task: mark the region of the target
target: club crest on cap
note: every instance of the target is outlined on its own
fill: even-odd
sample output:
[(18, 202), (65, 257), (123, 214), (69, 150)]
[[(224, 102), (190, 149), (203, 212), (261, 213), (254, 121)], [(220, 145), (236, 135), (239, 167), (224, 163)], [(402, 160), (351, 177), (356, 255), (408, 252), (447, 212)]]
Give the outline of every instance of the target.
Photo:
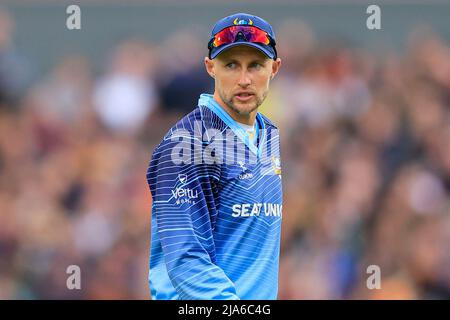
[(237, 18), (233, 21), (234, 25), (253, 25), (253, 21), (250, 19), (246, 20), (248, 19), (241, 19)]

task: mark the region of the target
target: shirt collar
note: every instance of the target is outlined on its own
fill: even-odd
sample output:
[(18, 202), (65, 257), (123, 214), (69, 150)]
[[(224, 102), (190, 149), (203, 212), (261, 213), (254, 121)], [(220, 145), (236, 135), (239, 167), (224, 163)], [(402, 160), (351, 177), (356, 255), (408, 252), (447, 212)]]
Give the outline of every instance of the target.
[(224, 110), (222, 106), (219, 105), (217, 101), (214, 100), (213, 95), (204, 93), (200, 95), (198, 105), (205, 106), (209, 108), (213, 112), (233, 130), (233, 131), (247, 146), (251, 151), (259, 157), (262, 155), (263, 146), (265, 145), (266, 134), (265, 125), (260, 113), (257, 113), (256, 118), (261, 133), (261, 137), (260, 141), (259, 146), (256, 146), (254, 142), (250, 138), (247, 132)]

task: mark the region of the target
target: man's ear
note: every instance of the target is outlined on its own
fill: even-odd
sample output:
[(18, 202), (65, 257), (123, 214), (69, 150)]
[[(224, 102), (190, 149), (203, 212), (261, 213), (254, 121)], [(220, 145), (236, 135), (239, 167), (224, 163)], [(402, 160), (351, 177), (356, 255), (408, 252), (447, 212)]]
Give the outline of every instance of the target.
[(271, 79), (273, 79), (278, 72), (281, 66), (281, 60), (282, 59), (278, 58), (272, 63), (272, 68)]
[(214, 61), (208, 57), (205, 57), (204, 60), (206, 70), (209, 75), (213, 78), (215, 78), (214, 63)]

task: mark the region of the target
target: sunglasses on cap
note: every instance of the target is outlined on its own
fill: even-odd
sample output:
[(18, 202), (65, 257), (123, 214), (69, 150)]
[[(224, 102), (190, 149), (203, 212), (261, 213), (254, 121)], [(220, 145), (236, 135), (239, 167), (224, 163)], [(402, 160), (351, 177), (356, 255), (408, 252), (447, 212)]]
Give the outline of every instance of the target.
[(208, 49), (211, 50), (220, 46), (228, 44), (233, 43), (240, 38), (247, 42), (258, 43), (269, 46), (275, 47), (275, 40), (265, 31), (254, 26), (231, 26), (222, 30), (216, 34), (211, 39), (208, 44)]

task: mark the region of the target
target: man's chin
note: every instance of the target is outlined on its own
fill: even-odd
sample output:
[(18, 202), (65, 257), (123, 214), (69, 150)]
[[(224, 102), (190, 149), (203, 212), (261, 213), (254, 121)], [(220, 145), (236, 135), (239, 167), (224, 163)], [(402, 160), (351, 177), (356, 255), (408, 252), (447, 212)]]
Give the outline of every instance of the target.
[(241, 115), (248, 115), (257, 109), (257, 107), (251, 107), (253, 108), (238, 106), (236, 106), (235, 111), (236, 111)]
[(240, 114), (245, 115), (245, 114), (249, 114), (255, 110), (257, 109), (257, 108), (256, 104), (252, 101), (246, 102), (236, 101), (232, 101), (234, 102), (233, 104), (235, 111), (236, 111)]

